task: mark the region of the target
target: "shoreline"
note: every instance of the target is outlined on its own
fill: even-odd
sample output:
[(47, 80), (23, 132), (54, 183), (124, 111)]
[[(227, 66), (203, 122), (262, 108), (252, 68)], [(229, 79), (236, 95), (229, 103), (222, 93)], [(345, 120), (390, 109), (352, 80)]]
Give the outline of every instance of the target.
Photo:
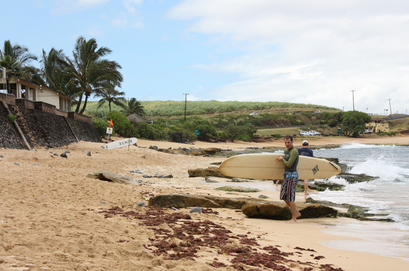
[[(223, 191), (215, 191), (212, 185), (204, 182), (203, 178), (188, 178), (187, 169), (208, 167), (211, 163), (224, 161), (224, 157), (202, 157), (168, 154), (149, 149), (149, 145), (163, 148), (203, 148), (212, 147), (242, 150), (249, 147), (284, 147), (282, 140), (263, 143), (215, 143), (197, 142), (193, 145), (157, 141), (139, 140), (137, 146), (111, 150), (101, 149), (102, 143), (79, 142), (59, 149), (37, 149), (32, 151), (22, 150), (0, 149), (0, 162), (4, 171), (0, 187), (2, 191), (0, 221), (0, 270), (20, 269), (33, 270), (44, 268), (55, 270), (133, 270), (138, 269), (165, 270), (217, 270), (207, 264), (217, 258), (221, 261), (228, 261), (227, 255), (214, 255), (214, 249), (209, 248), (202, 251), (202, 255), (194, 261), (183, 259), (175, 261), (166, 259), (162, 256), (155, 256), (144, 247), (154, 235), (152, 231), (134, 221), (120, 217), (104, 218), (100, 211), (116, 206), (137, 211), (145, 210), (135, 204), (139, 202), (146, 202), (152, 195), (184, 193), (202, 195), (211, 194), (229, 197), (239, 196)], [(281, 251), (295, 253), (289, 258), (303, 262), (311, 262), (313, 270), (318, 270), (320, 265), (329, 264), (344, 270), (406, 270), (409, 266), (409, 261), (371, 253), (357, 252), (328, 247), (325, 242), (341, 242), (362, 239), (355, 237), (340, 236), (328, 233), (343, 224), (355, 223), (353, 219), (340, 218), (310, 219), (300, 219), (298, 223), (288, 224), (283, 221), (247, 218), (240, 211), (229, 209), (220, 209), (218, 214), (191, 214), (193, 219), (210, 220), (231, 230), (233, 235), (246, 234), (258, 241), (261, 246), (278, 245)], [(312, 147), (320, 145), (359, 143), (363, 140), (369, 144), (407, 144), (409, 137), (369, 139), (308, 139)], [(99, 171), (107, 171), (130, 177), (142, 182), (137, 185), (128, 185), (91, 179), (87, 175)], [(156, 174), (173, 174), (172, 179), (143, 178), (142, 174), (152, 176)], [(260, 191), (271, 200), (278, 201), (278, 191)], [(58, 155), (66, 150), (70, 151), (67, 159)], [(305, 200), (303, 195), (297, 193), (297, 201)], [(241, 196), (257, 197), (257, 195), (237, 193)], [(296, 248), (311, 249), (316, 252), (301, 251)], [(130, 173), (138, 168), (143, 174)], [(295, 265), (292, 270), (301, 270)], [(181, 209), (182, 214), (190, 210)], [(229, 267), (224, 270), (235, 270)], [(88, 157), (87, 152), (93, 153)]]
[[(353, 138), (341, 136), (339, 137), (298, 137), (294, 138), (294, 147), (301, 147), (302, 140), (307, 139), (311, 148), (338, 147), (344, 144), (351, 144), (356, 143), (363, 144), (386, 145), (390, 145), (409, 146), (409, 135), (407, 136), (400, 136), (386, 137), (370, 136), (358, 138)], [(284, 148), (282, 139), (261, 143), (240, 141), (234, 142), (206, 142), (198, 141), (191, 143), (181, 143), (162, 141), (156, 141), (139, 139), (136, 145), (143, 147), (156, 146), (160, 148), (204, 148), (216, 148), (238, 150), (242, 150), (248, 148), (267, 148), (271, 147), (284, 149)]]

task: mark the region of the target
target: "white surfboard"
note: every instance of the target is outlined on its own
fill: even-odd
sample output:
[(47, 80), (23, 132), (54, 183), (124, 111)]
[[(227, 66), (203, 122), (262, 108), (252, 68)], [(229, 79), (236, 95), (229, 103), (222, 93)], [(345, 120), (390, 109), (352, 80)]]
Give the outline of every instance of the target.
[(118, 140), (108, 143), (102, 146), (100, 146), (104, 149), (114, 149), (129, 146), (136, 143), (137, 142), (137, 138), (133, 138), (135, 137), (131, 138), (130, 138)]
[[(219, 170), (223, 175), (232, 177), (258, 179), (282, 179), (284, 174), (284, 164), (276, 159), (279, 155), (283, 156), (283, 154), (263, 153), (258, 154), (247, 154), (234, 156), (227, 159), (220, 165)], [(297, 168), (299, 179), (318, 179), (327, 178), (341, 173), (341, 168), (334, 163), (323, 159), (304, 156), (300, 156), (299, 162)]]

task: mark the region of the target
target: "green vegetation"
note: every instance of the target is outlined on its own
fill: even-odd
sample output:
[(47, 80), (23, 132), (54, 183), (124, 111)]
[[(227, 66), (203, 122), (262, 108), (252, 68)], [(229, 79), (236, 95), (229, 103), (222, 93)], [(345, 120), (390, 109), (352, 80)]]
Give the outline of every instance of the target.
[(282, 134), (283, 135), (291, 135), (298, 134), (300, 129), (300, 127), (288, 127), (284, 128), (275, 128), (261, 129), (257, 131), (256, 135), (265, 136), (269, 136), (273, 135), (276, 137), (280, 138)]
[(365, 131), (365, 124), (370, 122), (371, 121), (371, 117), (367, 114), (362, 112), (356, 111), (348, 111), (350, 112), (345, 112), (342, 117), (342, 121), (343, 131), (345, 135), (356, 137), (358, 136)]
[(7, 117), (10, 123), (14, 123), (15, 119), (16, 121), (17, 116), (12, 114), (8, 114)]
[[(183, 142), (189, 142), (197, 140), (206, 141), (252, 141), (253, 136), (260, 131), (260, 135), (273, 135), (276, 139), (286, 134), (298, 134), (299, 129), (316, 129), (327, 134), (336, 134), (336, 129), (329, 128), (329, 123), (336, 126), (340, 124), (342, 113), (334, 108), (328, 108), (322, 113), (323, 108), (319, 106), (307, 105), (301, 108), (291, 108), (296, 104), (265, 102), (267, 103), (244, 102), (190, 102), (190, 110), (194, 112), (201, 112), (205, 105), (210, 108), (215, 104), (219, 106), (219, 111), (224, 113), (196, 115), (192, 116), (188, 114), (186, 119), (176, 116), (177, 110), (168, 112), (168, 117), (155, 116), (149, 117), (156, 109), (152, 108), (153, 103), (160, 108), (185, 108), (183, 103), (167, 101), (163, 102), (140, 102), (132, 98), (128, 103), (129, 107), (141, 110), (141, 114), (147, 113), (147, 118), (152, 120), (147, 122), (141, 121), (133, 123), (125, 117), (131, 112), (123, 106), (121, 111), (119, 106), (112, 104), (112, 111), (108, 113), (107, 105), (96, 102), (90, 102), (86, 113), (94, 118), (114, 119), (114, 132), (122, 136), (133, 136), (141, 138), (160, 140), (169, 140)], [(259, 108), (264, 108), (252, 114), (247, 112), (254, 112), (255, 105)], [(96, 122), (97, 127), (104, 122)]]
[[(325, 114), (328, 112), (339, 112), (339, 109), (317, 105), (276, 102), (248, 102), (228, 101), (224, 102), (216, 101), (188, 101), (186, 114), (189, 116), (193, 115), (198, 116), (212, 116), (218, 114), (231, 114), (248, 115), (253, 112), (260, 114), (272, 112), (276, 113), (291, 114), (294, 112), (304, 112), (308, 115), (312, 116), (314, 111), (321, 110)], [(144, 109), (146, 116), (156, 118), (179, 118), (184, 116), (184, 111), (185, 105), (184, 101), (140, 101), (140, 102)], [(103, 106), (99, 109), (97, 107), (97, 102), (89, 102), (85, 114), (90, 115), (95, 114), (98, 110), (108, 111), (108, 106)], [(121, 107), (113, 105), (111, 110), (121, 110)]]
[(6, 88), (9, 94), (11, 92), (10, 79), (16, 77), (31, 76), (36, 69), (28, 64), (33, 60), (37, 60), (37, 57), (34, 55), (29, 53), (28, 48), (18, 45), (12, 45), (9, 39), (4, 42), (3, 48), (0, 51), (0, 67), (6, 68)]

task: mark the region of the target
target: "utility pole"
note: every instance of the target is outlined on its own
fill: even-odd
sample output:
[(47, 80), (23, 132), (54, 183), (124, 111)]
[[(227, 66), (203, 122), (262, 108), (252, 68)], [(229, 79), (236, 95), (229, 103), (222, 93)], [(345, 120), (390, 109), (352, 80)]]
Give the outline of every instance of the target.
[(189, 95), (189, 93), (183, 93), (184, 96), (185, 94), (185, 104), (184, 117), (185, 122), (186, 120), (187, 106), (187, 95)]
[(388, 99), (389, 103), (390, 114), (392, 114), (391, 103), (391, 99)]
[(357, 90), (351, 90), (352, 94), (353, 107), (353, 111), (355, 111), (354, 100), (354, 92)]

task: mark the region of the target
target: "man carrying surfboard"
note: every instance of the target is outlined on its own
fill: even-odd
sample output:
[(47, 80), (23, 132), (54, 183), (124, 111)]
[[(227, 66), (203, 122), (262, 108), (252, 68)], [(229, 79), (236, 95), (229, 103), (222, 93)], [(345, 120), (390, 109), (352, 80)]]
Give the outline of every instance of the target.
[(286, 204), (290, 207), (292, 215), (290, 222), (297, 222), (297, 218), (301, 216), (296, 207), (295, 200), (295, 195), (298, 178), (297, 166), (299, 159), (299, 154), (297, 150), (293, 145), (293, 137), (287, 134), (284, 138), (284, 142), (287, 150), (285, 151), (284, 156), (280, 156), (275, 159), (281, 161), (285, 167), (285, 171), (280, 193), (280, 199), (285, 201)]

